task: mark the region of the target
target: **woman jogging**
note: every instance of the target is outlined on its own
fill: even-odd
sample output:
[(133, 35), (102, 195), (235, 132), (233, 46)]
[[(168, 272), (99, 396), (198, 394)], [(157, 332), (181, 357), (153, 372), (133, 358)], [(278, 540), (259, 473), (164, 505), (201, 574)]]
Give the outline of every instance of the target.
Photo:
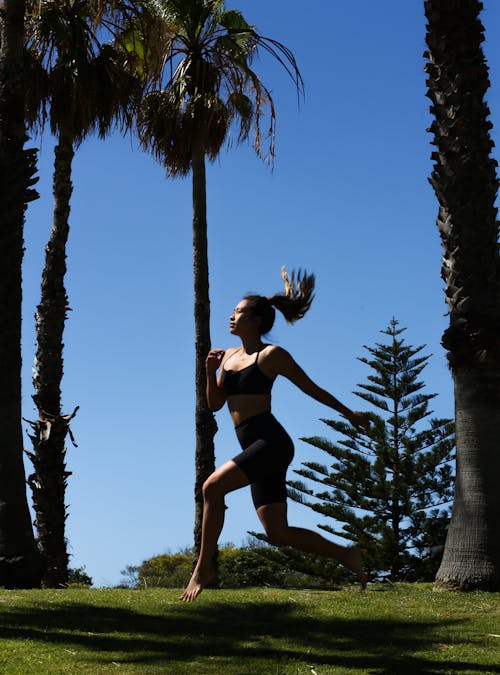
[(248, 294), (235, 307), (230, 318), (230, 333), (241, 339), (241, 346), (225, 350), (211, 349), (206, 361), (208, 406), (214, 411), (219, 410), (227, 402), (242, 452), (212, 473), (203, 485), (204, 506), (200, 555), (188, 585), (181, 596), (181, 601), (192, 602), (214, 577), (213, 558), (219, 536), (223, 526), (225, 506), (224, 497), (228, 493), (250, 484), (255, 509), (271, 544), (291, 546), (302, 551), (335, 559), (356, 573), (363, 590), (366, 585), (366, 578), (362, 569), (361, 552), (356, 546), (344, 547), (331, 542), (314, 531), (289, 525), (287, 519), (286, 471), (293, 457), (293, 442), (285, 430), (271, 413), (271, 390), (277, 375), (284, 376), (309, 396), (339, 412), (355, 427), (369, 429), (369, 418), (363, 414), (349, 409), (328, 392), (316, 385), (285, 350), (278, 346), (263, 342), (263, 336), (272, 329), (276, 307), (290, 324), (303, 317), (313, 300), (314, 276), (298, 273), (296, 284), (294, 274), (289, 278), (283, 268), (285, 292), (269, 297)]

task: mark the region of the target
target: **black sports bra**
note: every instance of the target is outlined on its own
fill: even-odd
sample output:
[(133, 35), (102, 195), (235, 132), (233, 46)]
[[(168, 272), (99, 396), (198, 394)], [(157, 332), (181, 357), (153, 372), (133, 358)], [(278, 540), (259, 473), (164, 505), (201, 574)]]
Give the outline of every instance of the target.
[(258, 352), (254, 362), (245, 368), (238, 370), (224, 370), (224, 377), (222, 385), (227, 396), (238, 395), (265, 394), (270, 394), (273, 384), (273, 380), (268, 377), (262, 372), (257, 363), (259, 352)]

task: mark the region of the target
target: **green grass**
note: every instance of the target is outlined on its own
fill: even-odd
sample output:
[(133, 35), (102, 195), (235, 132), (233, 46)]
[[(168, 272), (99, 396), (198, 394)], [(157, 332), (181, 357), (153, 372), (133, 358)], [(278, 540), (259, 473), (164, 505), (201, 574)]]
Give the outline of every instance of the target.
[(482, 593), (434, 593), (430, 585), (390, 585), (371, 588), (364, 594), (353, 588), (337, 592), (270, 589), (206, 590), (192, 606), (178, 602), (179, 591), (161, 589), (134, 591), (119, 589), (72, 589), (60, 591), (0, 591), (0, 673), (7, 675), (38, 675), (64, 673), (171, 673), (177, 675), (316, 675), (457, 673), (461, 675), (500, 672), (500, 594)]

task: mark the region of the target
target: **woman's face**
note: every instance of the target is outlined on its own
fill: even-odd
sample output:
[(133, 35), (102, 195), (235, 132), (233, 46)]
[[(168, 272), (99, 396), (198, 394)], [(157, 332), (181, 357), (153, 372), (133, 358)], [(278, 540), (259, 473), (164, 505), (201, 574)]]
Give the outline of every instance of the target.
[(257, 333), (260, 322), (260, 317), (254, 316), (248, 306), (250, 301), (244, 299), (240, 301), (234, 309), (230, 317), (230, 333), (239, 336), (246, 336), (250, 334)]

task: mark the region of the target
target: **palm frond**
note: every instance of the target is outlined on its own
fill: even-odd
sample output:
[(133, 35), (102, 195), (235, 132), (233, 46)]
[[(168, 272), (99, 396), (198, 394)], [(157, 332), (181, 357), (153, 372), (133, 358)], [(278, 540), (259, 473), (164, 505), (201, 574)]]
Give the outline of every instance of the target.
[[(276, 40), (259, 35), (238, 10), (226, 10), (223, 0), (151, 0), (146, 4), (153, 14), (152, 25), (156, 22), (163, 27), (159, 31), (168, 38), (161, 42), (163, 50), (162, 68), (150, 81), (150, 94), (162, 98), (166, 92), (175, 91), (178, 110), (175, 117), (179, 124), (177, 140), (173, 137), (172, 114), (165, 124), (153, 121), (153, 109), (158, 114), (166, 113), (165, 104), (153, 106), (152, 99), (145, 103), (145, 109), (139, 114), (138, 127), (143, 144), (167, 165), (174, 162), (167, 170), (173, 174), (186, 172), (186, 157), (194, 142), (202, 144), (209, 159), (215, 159), (224, 141), (232, 142), (228, 132), (233, 123), (237, 124), (236, 142), (240, 143), (252, 136), (253, 146), (257, 154), (269, 163), (273, 163), (276, 112), (272, 95), (250, 65), (260, 46), (281, 64), (292, 78), (299, 94), (303, 92), (303, 80), (292, 52)], [(152, 133), (167, 133), (165, 138), (152, 139)], [(195, 139), (187, 139), (187, 129), (198, 135)], [(139, 44), (139, 52), (145, 49)]]
[(81, 142), (86, 135), (96, 130), (101, 138), (116, 127), (122, 130), (131, 127), (133, 107), (137, 105), (142, 83), (131, 71), (128, 53), (123, 49), (118, 50), (111, 44), (102, 42), (106, 22), (112, 22), (113, 13), (118, 4), (118, 0), (94, 0), (85, 2), (72, 0), (44, 0), (31, 3), (26, 29), (26, 70), (30, 91), (27, 97), (27, 116), (31, 125), (42, 127), (47, 119), (54, 134), (62, 127), (73, 136), (76, 143)]

